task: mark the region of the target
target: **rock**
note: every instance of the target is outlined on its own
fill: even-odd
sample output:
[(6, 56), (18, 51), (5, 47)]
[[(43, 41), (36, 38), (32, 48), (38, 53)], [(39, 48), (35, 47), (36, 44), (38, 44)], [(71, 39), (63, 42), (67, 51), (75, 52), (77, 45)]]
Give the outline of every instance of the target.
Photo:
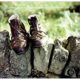
[(9, 37), (9, 33), (7, 31), (4, 31), (0, 32), (0, 78), (13, 78), (20, 77), (18, 78), (23, 77), (25, 77), (23, 78), (28, 77), (28, 74), (29, 76), (31, 72), (30, 57), (30, 48), (25, 54), (19, 55), (18, 55), (11, 49)]
[(9, 54), (9, 33), (7, 31), (3, 31), (1, 32), (0, 33), (0, 78), (12, 77), (10, 73), (9, 72), (9, 58), (8, 60)]
[(64, 68), (66, 63), (68, 59), (69, 54), (68, 50), (64, 49), (62, 46), (60, 41), (59, 40), (55, 40), (54, 43), (54, 49), (51, 63), (49, 70), (49, 72), (53, 73), (57, 75), (60, 75), (62, 72), (63, 68)]
[(32, 74), (27, 77), (31, 78), (47, 78), (46, 74), (43, 73), (43, 72), (33, 69), (31, 73)]
[(75, 43), (77, 44), (77, 45), (74, 50), (70, 52), (70, 59), (68, 64), (65, 70), (65, 75), (71, 77), (77, 78), (78, 76), (80, 79), (80, 44)]
[(21, 78), (29, 77), (27, 76), (31, 74), (31, 70), (30, 59), (30, 50), (29, 52), (30, 48), (25, 54), (18, 55), (12, 50), (11, 49), (10, 58), (10, 73), (15, 77), (20, 77), (18, 78), (22, 77)]
[(38, 48), (34, 48), (33, 50), (34, 54), (34, 69), (39, 70), (37, 71), (42, 71), (43, 73), (47, 73), (49, 61), (50, 56), (53, 44), (53, 41), (50, 39), (51, 40), (47, 39), (49, 41), (46, 41), (46, 44), (42, 47)]
[(75, 37), (73, 36), (69, 36), (71, 37), (68, 37), (68, 39), (63, 41), (62, 44), (63, 42), (63, 47), (69, 51), (70, 52), (74, 50), (77, 45), (76, 42), (76, 40), (79, 40)]
[(58, 75), (51, 73), (47, 73), (47, 77), (50, 78), (59, 78), (59, 75)]

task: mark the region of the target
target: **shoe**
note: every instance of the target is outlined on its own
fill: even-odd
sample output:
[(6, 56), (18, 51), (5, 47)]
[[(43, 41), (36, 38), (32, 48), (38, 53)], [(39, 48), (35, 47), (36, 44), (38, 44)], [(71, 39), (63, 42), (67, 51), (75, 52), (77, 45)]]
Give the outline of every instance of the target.
[(30, 30), (31, 40), (32, 46), (36, 48), (39, 47), (44, 46), (46, 42), (47, 39), (44, 37), (48, 36), (46, 34), (42, 29), (40, 25), (39, 23), (38, 25), (38, 20), (36, 15), (31, 15), (28, 17), (28, 21), (30, 26)]
[(11, 37), (11, 45), (13, 50), (18, 54), (22, 54), (26, 52), (28, 48), (29, 44), (29, 34), (26, 32), (24, 24), (21, 22), (18, 15), (13, 15), (9, 18), (8, 22), (9, 20), (9, 23), (11, 31), (12, 36)]

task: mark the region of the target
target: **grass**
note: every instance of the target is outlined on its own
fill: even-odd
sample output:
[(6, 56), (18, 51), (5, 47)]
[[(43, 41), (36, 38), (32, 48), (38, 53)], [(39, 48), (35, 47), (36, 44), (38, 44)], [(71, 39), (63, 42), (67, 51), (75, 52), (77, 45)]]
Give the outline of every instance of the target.
[(70, 35), (79, 36), (80, 28), (80, 14), (78, 13), (72, 12), (74, 13), (70, 13), (69, 10), (66, 10), (70, 7), (74, 7), (72, 6), (75, 5), (80, 4), (80, 2), (1, 2), (0, 5), (0, 31), (6, 30), (9, 31), (10, 35), (11, 34), (10, 29), (8, 22), (8, 18), (13, 14), (18, 14), (23, 22), (25, 26), (27, 31), (29, 31), (29, 25), (27, 19), (29, 15), (33, 14), (37, 14), (39, 19), (39, 21), (42, 25), (43, 27), (47, 32), (49, 36), (50, 37), (54, 39), (57, 38), (64, 38), (70, 36)]

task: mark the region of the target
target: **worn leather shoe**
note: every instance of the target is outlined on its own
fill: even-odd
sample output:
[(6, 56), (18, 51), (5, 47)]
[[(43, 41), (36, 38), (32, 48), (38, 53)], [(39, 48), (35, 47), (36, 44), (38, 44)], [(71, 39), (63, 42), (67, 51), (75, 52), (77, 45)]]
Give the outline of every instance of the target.
[(13, 50), (18, 54), (22, 54), (26, 52), (28, 48), (29, 44), (29, 34), (26, 32), (24, 24), (23, 24), (19, 18), (19, 16), (17, 15), (13, 15), (9, 18), (8, 22), (9, 21), (11, 32), (12, 36), (11, 37), (11, 45)]
[(28, 20), (30, 27), (31, 40), (32, 46), (36, 48), (39, 47), (44, 46), (46, 42), (47, 38), (46, 37), (47, 35), (46, 34), (42, 29), (39, 23), (38, 22), (37, 16), (35, 15), (30, 15), (28, 18)]

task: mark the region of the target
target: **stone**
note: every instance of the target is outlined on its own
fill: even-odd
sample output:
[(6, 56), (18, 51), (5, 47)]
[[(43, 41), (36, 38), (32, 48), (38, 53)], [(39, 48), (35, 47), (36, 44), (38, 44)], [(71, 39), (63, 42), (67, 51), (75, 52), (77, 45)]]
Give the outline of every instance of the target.
[(9, 72), (9, 33), (7, 31), (4, 31), (0, 32), (0, 78), (12, 77), (10, 73)]
[(31, 72), (30, 57), (30, 49), (25, 53), (21, 55), (17, 55), (13, 49), (11, 47), (9, 37), (9, 33), (7, 31), (4, 31), (0, 32), (0, 78), (17, 78), (15, 77), (21, 78), (19, 77), (23, 78), (28, 77), (29, 74), (30, 76)]
[(31, 70), (30, 59), (30, 50), (29, 52), (30, 48), (25, 54), (18, 55), (12, 50), (11, 49), (10, 58), (10, 71), (11, 75), (13, 75), (14, 77), (18, 77), (21, 78), (19, 77), (24, 78), (29, 77), (27, 76), (31, 74)]
[(53, 73), (57, 75), (60, 75), (62, 73), (62, 69), (63, 70), (68, 59), (69, 54), (68, 50), (64, 49), (62, 46), (61, 42), (57, 39), (54, 41), (54, 49), (51, 63), (49, 70), (49, 72)]
[(46, 74), (45, 74), (42, 72), (34, 69), (33, 71), (32, 69), (31, 75), (27, 76), (30, 78), (47, 78)]
[(74, 50), (70, 53), (70, 57), (71, 56), (68, 64), (65, 70), (65, 73), (63, 73), (67, 76), (74, 78), (78, 78), (79, 77), (80, 79), (80, 45), (77, 45)]
[(48, 38), (47, 40), (49, 41), (46, 41), (44, 46), (39, 48), (35, 48), (33, 49), (34, 55), (34, 69), (39, 70), (37, 71), (42, 71), (43, 73), (47, 73), (49, 61), (50, 56), (53, 44), (53, 41), (52, 40)]
[(59, 75), (58, 75), (51, 73), (47, 73), (47, 78), (60, 78)]
[(70, 52), (74, 50), (76, 46), (77, 46), (76, 41), (80, 39), (77, 39), (77, 38), (73, 36), (69, 36), (68, 39), (67, 39), (62, 42), (62, 46)]
[[(69, 57), (68, 64), (66, 66), (64, 71), (64, 75), (68, 77), (72, 77), (75, 78), (80, 77), (79, 73), (80, 75), (80, 38), (79, 37), (71, 36), (69, 37), (68, 37), (67, 41), (66, 39), (67, 43), (65, 48), (69, 51), (69, 54), (70, 52)], [(66, 43), (65, 41), (64, 43)]]

